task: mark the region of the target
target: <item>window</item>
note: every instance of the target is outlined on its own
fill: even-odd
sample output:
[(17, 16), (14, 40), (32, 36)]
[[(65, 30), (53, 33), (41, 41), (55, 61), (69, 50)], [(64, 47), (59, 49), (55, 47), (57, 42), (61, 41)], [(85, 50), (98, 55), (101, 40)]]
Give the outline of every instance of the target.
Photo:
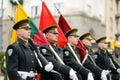
[(34, 17), (39, 16), (40, 12), (40, 6), (32, 6), (31, 9), (31, 17)]

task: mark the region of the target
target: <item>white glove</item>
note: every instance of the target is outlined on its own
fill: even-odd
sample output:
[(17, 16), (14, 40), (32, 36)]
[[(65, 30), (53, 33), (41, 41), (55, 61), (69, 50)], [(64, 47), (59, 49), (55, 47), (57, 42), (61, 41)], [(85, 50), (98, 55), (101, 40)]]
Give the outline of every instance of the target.
[(119, 69), (118, 67), (117, 72), (120, 73), (120, 68)]
[(104, 70), (106, 74), (106, 75), (110, 74), (111, 71), (107, 70)]
[(72, 68), (69, 73), (70, 79), (74, 80), (78, 80), (76, 73)]
[(107, 74), (105, 73), (107, 73), (104, 69), (101, 74), (101, 79), (103, 80), (107, 80)]
[(53, 62), (49, 62), (46, 66), (45, 64), (45, 71), (49, 72), (54, 69), (52, 68), (54, 67), (52, 63)]
[(88, 75), (87, 80), (94, 80), (92, 73), (88, 73)]

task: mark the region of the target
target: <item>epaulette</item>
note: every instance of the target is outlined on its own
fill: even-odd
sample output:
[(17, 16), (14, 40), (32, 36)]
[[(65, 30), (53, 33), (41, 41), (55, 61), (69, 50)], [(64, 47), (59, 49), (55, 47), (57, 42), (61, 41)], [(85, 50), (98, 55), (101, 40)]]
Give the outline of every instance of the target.
[(19, 42), (18, 41), (14, 42), (16, 43), (10, 44), (16, 47), (17, 45), (18, 47)]

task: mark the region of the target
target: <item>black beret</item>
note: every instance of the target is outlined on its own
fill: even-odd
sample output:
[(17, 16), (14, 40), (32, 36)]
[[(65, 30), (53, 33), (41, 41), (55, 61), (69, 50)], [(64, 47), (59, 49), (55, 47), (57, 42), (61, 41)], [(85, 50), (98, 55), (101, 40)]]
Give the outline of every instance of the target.
[(44, 33), (55, 31), (55, 30), (57, 27), (57, 25), (52, 25), (48, 27), (43, 30)]
[(78, 29), (74, 28), (72, 29), (71, 29), (65, 33), (66, 38), (67, 37), (71, 35), (73, 35), (77, 33)]
[(106, 37), (102, 37), (96, 40), (97, 43), (103, 42), (106, 42)]
[(14, 30), (17, 30), (18, 29), (27, 27), (30, 28), (29, 24), (29, 20), (27, 19), (23, 19), (25, 20), (20, 20), (19, 22), (15, 23), (15, 25), (13, 27)]
[(80, 40), (82, 40), (86, 38), (90, 38), (90, 34), (91, 35), (88, 31), (88, 33), (86, 33), (80, 36)]

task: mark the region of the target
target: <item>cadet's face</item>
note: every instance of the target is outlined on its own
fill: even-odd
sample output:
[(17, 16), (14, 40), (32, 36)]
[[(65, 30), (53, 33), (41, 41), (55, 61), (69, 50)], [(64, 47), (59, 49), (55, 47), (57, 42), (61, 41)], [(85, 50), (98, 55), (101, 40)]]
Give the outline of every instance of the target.
[(48, 40), (49, 41), (53, 43), (57, 42), (58, 40), (58, 33), (57, 28), (54, 32), (50, 32), (46, 33), (46, 37)]
[(87, 39), (83, 39), (82, 41), (84, 45), (89, 46), (89, 47), (92, 46), (91, 40)]
[(23, 38), (21, 39), (28, 40), (30, 37), (30, 29), (28, 28), (21, 28), (23, 29), (18, 29), (17, 31), (18, 37)]
[(108, 49), (108, 44), (106, 43), (99, 43), (99, 47), (102, 49)]
[(68, 40), (70, 43), (70, 44), (74, 45), (73, 46), (78, 44), (79, 36), (70, 36), (69, 35)]

